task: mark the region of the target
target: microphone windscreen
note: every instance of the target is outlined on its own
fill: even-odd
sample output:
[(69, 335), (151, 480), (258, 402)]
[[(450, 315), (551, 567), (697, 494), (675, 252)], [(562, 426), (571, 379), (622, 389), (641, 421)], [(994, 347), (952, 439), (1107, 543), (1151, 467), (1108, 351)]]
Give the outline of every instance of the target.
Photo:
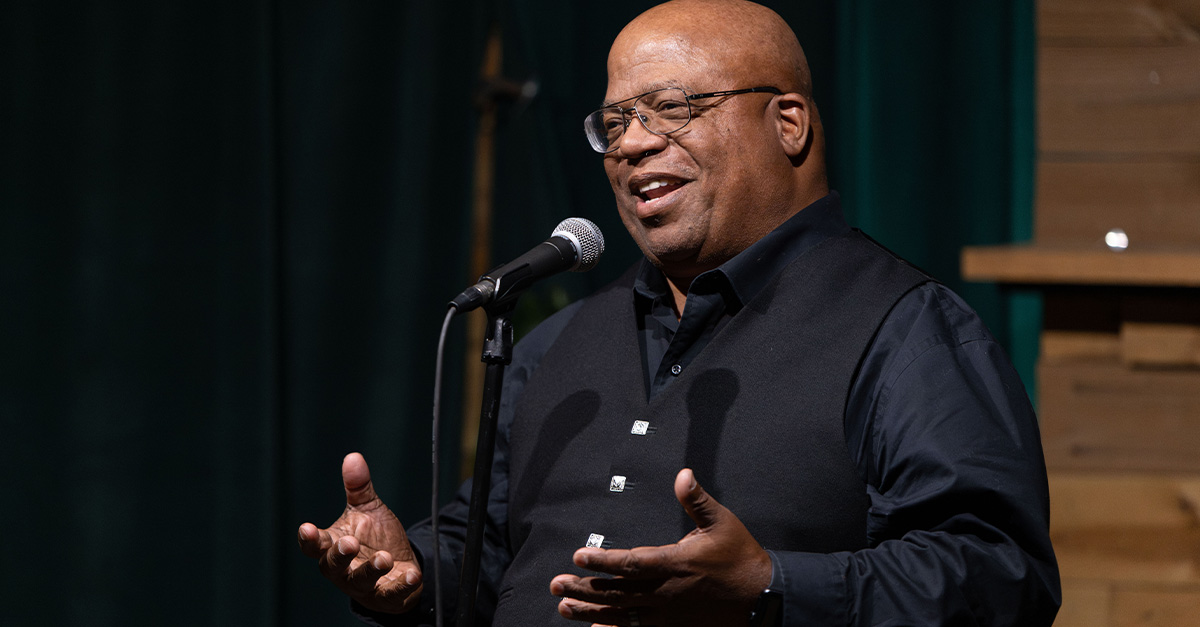
[(551, 236), (563, 236), (576, 244), (579, 256), (578, 264), (570, 270), (577, 272), (587, 271), (595, 267), (605, 247), (603, 235), (598, 227), (592, 222), (586, 219), (575, 217), (564, 219), (556, 226)]

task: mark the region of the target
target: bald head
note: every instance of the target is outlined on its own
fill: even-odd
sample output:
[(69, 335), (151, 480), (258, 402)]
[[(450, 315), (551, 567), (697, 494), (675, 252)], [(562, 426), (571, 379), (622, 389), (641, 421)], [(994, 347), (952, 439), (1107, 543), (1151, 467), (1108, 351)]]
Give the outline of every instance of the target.
[(742, 0), (674, 0), (651, 8), (636, 18), (623, 29), (614, 42), (608, 68), (611, 77), (618, 52), (635, 54), (646, 47), (672, 45), (703, 57), (694, 59), (720, 76), (740, 83), (770, 85), (811, 98), (812, 92), (811, 76), (803, 50), (790, 26), (777, 14), (767, 7)]

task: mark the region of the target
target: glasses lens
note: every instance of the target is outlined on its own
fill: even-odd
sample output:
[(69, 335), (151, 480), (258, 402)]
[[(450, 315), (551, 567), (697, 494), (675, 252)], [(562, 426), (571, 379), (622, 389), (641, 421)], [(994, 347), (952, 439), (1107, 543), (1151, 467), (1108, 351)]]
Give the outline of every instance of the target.
[(597, 152), (606, 153), (612, 151), (632, 116), (632, 111), (623, 111), (620, 107), (613, 106), (600, 109), (589, 115), (585, 120), (585, 132), (591, 145)]
[(674, 132), (684, 127), (690, 120), (690, 108), (684, 91), (676, 88), (667, 88), (645, 94), (635, 101), (635, 107), (641, 116), (643, 122), (648, 130), (657, 134), (666, 134)]

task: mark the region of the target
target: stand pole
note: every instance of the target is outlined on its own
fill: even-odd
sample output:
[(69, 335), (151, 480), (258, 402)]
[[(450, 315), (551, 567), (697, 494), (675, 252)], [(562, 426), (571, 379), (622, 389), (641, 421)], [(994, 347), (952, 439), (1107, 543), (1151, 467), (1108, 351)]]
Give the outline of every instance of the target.
[(485, 532), (488, 496), (491, 486), (491, 473), (504, 372), (507, 364), (511, 363), (513, 342), (513, 330), (507, 314), (512, 310), (512, 303), (506, 303), (496, 311), (487, 308), (488, 322), (482, 357), (487, 364), (484, 382), (466, 539), (456, 614), (456, 627), (473, 627), (484, 532)]

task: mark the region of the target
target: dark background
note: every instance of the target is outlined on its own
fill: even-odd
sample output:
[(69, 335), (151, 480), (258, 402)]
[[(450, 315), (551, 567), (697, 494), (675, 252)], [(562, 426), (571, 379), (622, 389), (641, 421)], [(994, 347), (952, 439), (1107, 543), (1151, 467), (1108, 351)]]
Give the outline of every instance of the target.
[[(493, 259), (503, 261), (543, 239), (560, 219), (576, 214), (598, 222), (610, 245), (597, 271), (548, 282), (522, 300), (522, 324), (618, 275), (638, 254), (617, 220), (599, 159), (582, 138), (581, 119), (603, 98), (606, 48), (623, 24), (652, 3), (583, 4), (544, 0), (437, 2), (54, 2), (6, 1), (0, 9), (0, 401), (5, 539), (0, 555), (0, 623), (8, 625), (353, 625), (338, 594), (295, 547), (295, 528), (304, 520), (327, 524), (341, 511), (340, 458), (351, 449), (366, 453), (381, 493), (407, 522), (427, 512), (431, 392), (436, 337), (445, 302), (472, 279), (467, 266), (480, 62), (489, 24), (502, 27), (506, 76), (536, 79), (541, 89), (533, 102), (498, 109)], [(842, 192), (850, 220), (963, 293), (1008, 347), (1029, 381), (1038, 322), (1032, 298), (958, 280), (959, 247), (1029, 238), (1033, 180), (1033, 2), (768, 1), (795, 27), (809, 55), (830, 143), (833, 186)], [(447, 369), (444, 490), (456, 484), (462, 330), (455, 327)]]

